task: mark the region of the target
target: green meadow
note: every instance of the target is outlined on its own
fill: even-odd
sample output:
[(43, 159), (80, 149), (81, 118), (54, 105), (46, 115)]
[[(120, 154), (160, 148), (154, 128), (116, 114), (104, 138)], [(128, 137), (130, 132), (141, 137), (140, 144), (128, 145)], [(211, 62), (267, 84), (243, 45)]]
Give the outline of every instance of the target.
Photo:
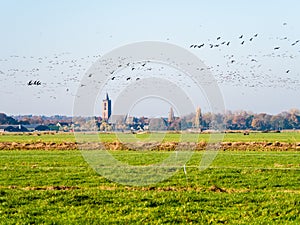
[[(0, 142), (40, 142), (38, 141), (47, 142), (53, 142), (57, 143), (66, 142), (75, 142), (78, 138), (87, 141), (97, 141), (110, 142), (118, 140), (126, 141), (137, 140), (146, 141), (150, 140), (155, 141), (179, 141), (183, 140), (188, 141), (208, 141), (212, 135), (209, 134), (181, 133), (139, 133), (135, 134), (121, 133), (101, 133), (97, 134), (81, 133), (65, 133), (51, 134), (26, 133), (22, 134), (6, 134), (0, 135)], [(300, 142), (300, 132), (293, 132), (271, 133), (254, 132), (249, 135), (245, 135), (242, 133), (227, 133), (218, 135), (218, 139), (219, 139), (225, 142), (273, 142), (277, 141), (289, 143), (295, 143)]]
[[(2, 151), (0, 153), (0, 224), (300, 224), (300, 152), (295, 151), (277, 152), (265, 152), (219, 151), (211, 165), (205, 170), (200, 170), (199, 165), (204, 152), (195, 152), (187, 162), (185, 168), (179, 166), (172, 177), (149, 186), (131, 186), (114, 183), (95, 171), (84, 159), (79, 150), (68, 151), (18, 150)], [(114, 158), (129, 165), (140, 166), (160, 162), (172, 153), (161, 151), (108, 151)], [(251, 133), (250, 135), (236, 134), (228, 134), (224, 135), (224, 141), (277, 141), (293, 143), (300, 141), (299, 133)], [(35, 136), (29, 135), (0, 135), (0, 142), (12, 141), (17, 142), (51, 141), (52, 142), (75, 141), (74, 136), (69, 134)], [(101, 134), (103, 140), (110, 141), (116, 140), (114, 134)], [(164, 137), (169, 141), (176, 140), (178, 134), (168, 134)], [(207, 135), (199, 135), (200, 140), (207, 140)]]

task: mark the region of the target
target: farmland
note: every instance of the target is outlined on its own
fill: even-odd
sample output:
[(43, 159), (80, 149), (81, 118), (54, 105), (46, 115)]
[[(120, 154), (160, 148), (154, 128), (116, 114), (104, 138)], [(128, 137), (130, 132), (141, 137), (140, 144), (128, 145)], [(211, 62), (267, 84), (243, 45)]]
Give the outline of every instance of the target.
[[(199, 170), (199, 163), (203, 155), (203, 151), (196, 151), (186, 164), (186, 168), (179, 167), (173, 176), (161, 182), (149, 186), (128, 186), (112, 182), (94, 171), (84, 159), (80, 150), (66, 151), (54, 150), (50, 151), (38, 150), (1, 150), (0, 155), (0, 224), (104, 224), (108, 223), (123, 224), (172, 224), (176, 223), (189, 224), (300, 224), (300, 151), (267, 151), (263, 152), (253, 151), (220, 151), (211, 165), (205, 170)], [(169, 156), (170, 152), (162, 151), (134, 151), (116, 150), (108, 152), (115, 158), (130, 165), (147, 165), (158, 162)], [(224, 141), (230, 142), (243, 142), (254, 141), (295, 143), (300, 142), (300, 133), (252, 133), (246, 136), (242, 134), (225, 134)], [(38, 136), (13, 134), (0, 136), (0, 142), (24, 142), (29, 143), (41, 141), (48, 142), (74, 142), (76, 138), (72, 134), (42, 135)], [(178, 141), (178, 134), (166, 134), (164, 141)], [(102, 134), (102, 140), (108, 142), (115, 141), (113, 134)], [(200, 134), (199, 141), (208, 140), (208, 135)]]
[[(267, 142), (272, 142), (279, 141), (283, 142), (292, 143), (300, 142), (300, 132), (267, 133), (254, 132), (249, 135), (243, 135), (243, 133), (228, 133), (224, 134), (223, 142), (228, 142)], [(74, 142), (76, 139), (73, 133), (59, 133), (58, 134), (52, 133), (41, 134), (37, 133), (18, 133), (8, 134), (10, 133), (2, 134), (2, 136), (0, 132), (0, 142), (35, 142), (39, 141), (48, 142), (54, 142), (58, 143), (65, 142)], [(176, 141), (180, 140), (181, 134), (179, 133), (165, 133), (159, 134), (153, 137), (146, 133), (142, 133), (134, 135), (141, 140), (145, 140), (150, 137), (154, 141), (156, 137), (160, 140), (163, 136), (163, 141)], [(104, 142), (109, 142), (114, 141), (118, 138), (124, 138), (129, 141), (133, 136), (129, 134), (115, 133), (100, 133), (99, 136), (100, 140)], [(193, 140), (198, 139), (198, 141), (208, 141), (211, 134), (194, 134), (185, 134), (188, 140)], [(88, 140), (94, 140), (96, 135), (87, 133), (79, 133), (78, 136)]]

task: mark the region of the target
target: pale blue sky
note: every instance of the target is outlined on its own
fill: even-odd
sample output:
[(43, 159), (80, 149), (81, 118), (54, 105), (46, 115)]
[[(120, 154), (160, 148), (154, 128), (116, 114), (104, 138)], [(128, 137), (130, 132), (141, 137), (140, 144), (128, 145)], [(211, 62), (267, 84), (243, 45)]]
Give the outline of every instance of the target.
[[(223, 93), (226, 108), (234, 110), (243, 109), (259, 112), (277, 113), (292, 108), (300, 108), (299, 100), (300, 92), (298, 88), (300, 72), (300, 42), (291, 48), (292, 43), (300, 38), (300, 2), (295, 0), (261, 1), (257, 0), (247, 1), (236, 0), (192, 1), (175, 0), (155, 1), (99, 1), (43, 0), (0, 0), (0, 7), (0, 82), (0, 111), (10, 114), (72, 114), (73, 96), (79, 84), (69, 80), (74, 76), (81, 77), (97, 58), (92, 56), (102, 55), (117, 47), (134, 42), (147, 40), (162, 41), (178, 45), (191, 51), (204, 61), (208, 67), (213, 67), (212, 73), (220, 80), (220, 88)], [(231, 41), (231, 47), (220, 51), (208, 48), (202, 49), (189, 49), (190, 44), (215, 43), (218, 36), (227, 41)], [(250, 76), (251, 66), (246, 57), (255, 55), (261, 66), (255, 69), (256, 77)], [(28, 88), (26, 83), (32, 79), (40, 79), (43, 83), (43, 90)], [(241, 48), (238, 37), (243, 34), (246, 41), (258, 32), (257, 41), (251, 45), (247, 43)], [(226, 55), (235, 55), (236, 65), (227, 68), (228, 59)], [(279, 57), (271, 55), (275, 46), (281, 46)], [(76, 70), (69, 65), (73, 59), (82, 66)], [(235, 71), (240, 75), (236, 77), (231, 77), (224, 82), (224, 78)], [(49, 66), (50, 60), (56, 60), (59, 64), (53, 65)], [(285, 37), (289, 39), (285, 41), (280, 39)], [(38, 71), (32, 72), (35, 67)], [(65, 64), (60, 62), (69, 61)], [(241, 81), (240, 76), (244, 77)]]

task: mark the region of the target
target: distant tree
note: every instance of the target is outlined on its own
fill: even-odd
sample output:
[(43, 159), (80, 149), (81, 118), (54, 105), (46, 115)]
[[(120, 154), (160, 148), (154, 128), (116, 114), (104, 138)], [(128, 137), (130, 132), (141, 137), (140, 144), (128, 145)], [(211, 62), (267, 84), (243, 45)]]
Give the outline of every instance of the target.
[(107, 122), (103, 121), (100, 126), (99, 129), (101, 131), (112, 131), (112, 129), (111, 124), (110, 126)]
[(210, 129), (211, 125), (211, 123), (213, 119), (212, 117), (213, 117), (212, 113), (209, 112), (202, 115), (202, 127), (205, 129)]
[(291, 127), (291, 128), (295, 129), (299, 129), (300, 115), (300, 111), (297, 109), (292, 109), (289, 111), (289, 115), (288, 117), (289, 123)]
[(251, 128), (255, 130), (259, 130), (262, 129), (262, 125), (263, 127), (262, 122), (259, 118), (253, 118), (252, 122), (251, 123)]
[(186, 119), (184, 118), (182, 118), (180, 122), (180, 124), (181, 130), (185, 130), (188, 129), (188, 125)]
[(179, 119), (177, 119), (175, 120), (169, 124), (168, 130), (175, 130), (176, 131), (181, 130), (181, 120)]
[(47, 126), (43, 125), (40, 125), (36, 127), (35, 130), (40, 131), (48, 131), (51, 129)]
[(149, 128), (150, 130), (155, 131), (160, 131), (167, 130), (168, 126), (167, 120), (166, 122), (162, 117), (161, 119), (157, 118), (152, 118), (150, 121)]
[(14, 118), (10, 117), (3, 113), (0, 113), (0, 124), (3, 125), (9, 125), (7, 124), (11, 125), (14, 125), (18, 124), (18, 120), (17, 122)]
[(251, 126), (254, 130), (270, 130), (271, 128), (271, 116), (265, 113), (261, 113), (256, 115), (255, 115), (252, 121)]

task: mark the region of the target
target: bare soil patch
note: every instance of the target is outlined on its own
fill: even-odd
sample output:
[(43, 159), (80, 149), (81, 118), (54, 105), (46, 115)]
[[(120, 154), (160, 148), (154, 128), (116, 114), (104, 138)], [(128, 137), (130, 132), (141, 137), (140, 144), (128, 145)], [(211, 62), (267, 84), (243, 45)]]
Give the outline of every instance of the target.
[(290, 151), (288, 150), (296, 151), (300, 151), (300, 143), (289, 143), (281, 142), (275, 141), (277, 142), (233, 142), (211, 143), (200, 142), (196, 143), (192, 142), (148, 142), (130, 143), (112, 142), (94, 143), (96, 142), (88, 143), (61, 142), (63, 143), (48, 142), (18, 143), (16, 142), (0, 142), (0, 150), (74, 150), (78, 149), (89, 150), (96, 150), (100, 149), (105, 150), (154, 150), (158, 151), (161, 150), (165, 151), (186, 150), (192, 150), (201, 151), (209, 149), (219, 149), (225, 151)]

